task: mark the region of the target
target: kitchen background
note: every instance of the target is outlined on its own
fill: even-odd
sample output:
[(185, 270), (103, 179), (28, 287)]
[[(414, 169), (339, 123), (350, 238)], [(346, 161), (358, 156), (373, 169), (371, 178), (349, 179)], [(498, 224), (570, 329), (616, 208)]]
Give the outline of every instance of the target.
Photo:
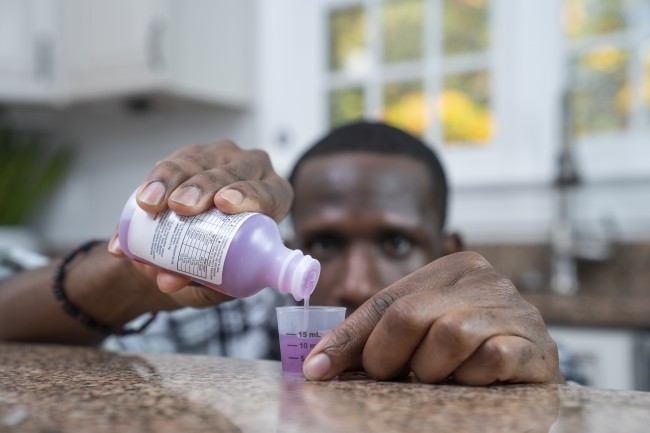
[[(181, 145), (227, 138), (244, 147), (265, 148), (279, 173), (286, 175), (298, 153), (332, 126), (361, 117), (385, 120), (424, 138), (440, 153), (451, 179), (450, 230), (461, 232), (468, 248), (482, 252), (498, 271), (513, 279), (525, 297), (539, 307), (556, 340), (572, 350), (589, 384), (607, 388), (650, 389), (650, 0), (310, 0), (0, 0), (0, 203), (0, 247), (20, 245), (57, 255), (89, 238), (110, 236), (126, 198), (156, 161)], [(42, 183), (29, 189), (23, 176), (34, 161), (31, 172), (43, 176)], [(40, 157), (59, 155), (50, 168)]]

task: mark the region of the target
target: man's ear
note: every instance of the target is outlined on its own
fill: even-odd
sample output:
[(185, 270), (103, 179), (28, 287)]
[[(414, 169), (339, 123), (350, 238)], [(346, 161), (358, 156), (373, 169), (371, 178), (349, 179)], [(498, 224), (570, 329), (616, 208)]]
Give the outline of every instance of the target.
[(463, 251), (464, 245), (461, 235), (456, 232), (451, 233), (446, 233), (444, 238), (443, 249), (443, 255), (447, 255), (462, 251)]

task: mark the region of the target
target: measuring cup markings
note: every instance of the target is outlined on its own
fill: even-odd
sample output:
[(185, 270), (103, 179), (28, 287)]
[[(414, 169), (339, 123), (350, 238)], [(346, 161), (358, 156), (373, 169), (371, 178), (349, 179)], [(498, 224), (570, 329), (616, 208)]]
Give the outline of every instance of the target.
[(280, 344), (284, 349), (281, 354), (283, 369), (284, 373), (301, 375), (304, 361), (308, 355), (320, 340), (325, 333), (325, 331), (306, 332), (302, 331), (297, 333), (280, 334)]

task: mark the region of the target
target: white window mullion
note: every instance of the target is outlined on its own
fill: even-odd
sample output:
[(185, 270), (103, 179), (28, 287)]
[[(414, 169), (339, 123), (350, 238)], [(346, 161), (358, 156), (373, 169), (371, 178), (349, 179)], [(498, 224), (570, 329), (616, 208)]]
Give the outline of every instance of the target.
[(642, 6), (638, 0), (630, 0), (626, 6), (628, 7), (626, 11), (628, 20), (630, 24), (630, 43), (626, 47), (629, 52), (629, 66), (628, 75), (630, 90), (630, 98), (631, 108), (629, 129), (634, 132), (642, 130), (647, 121), (647, 110), (644, 103), (644, 61), (648, 53), (649, 45), (643, 43), (647, 30), (643, 26), (649, 24), (643, 20), (647, 19), (644, 15), (639, 13)]
[(365, 5), (365, 11), (367, 19), (366, 34), (370, 56), (373, 66), (369, 72), (364, 89), (365, 114), (367, 118), (376, 118), (381, 112), (383, 101), (382, 93), (383, 63), (382, 55), (383, 45), (382, 41), (383, 35), (381, 24), (381, 2), (377, 0), (366, 0)]
[(442, 123), (437, 112), (439, 99), (442, 93), (443, 72), (442, 61), (442, 44), (443, 24), (442, 17), (443, 7), (442, 0), (426, 0), (424, 8), (425, 13), (424, 40), (424, 51), (423, 55), (424, 67), (424, 72), (423, 83), (425, 95), (429, 105), (431, 120), (425, 136), (428, 142), (433, 144), (437, 147), (442, 148), (443, 144), (443, 132)]

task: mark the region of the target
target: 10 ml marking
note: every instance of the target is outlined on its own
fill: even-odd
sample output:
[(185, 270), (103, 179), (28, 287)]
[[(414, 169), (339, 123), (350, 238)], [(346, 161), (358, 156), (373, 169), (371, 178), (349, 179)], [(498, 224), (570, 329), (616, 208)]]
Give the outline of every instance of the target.
[(310, 332), (303, 331), (296, 333), (280, 334), (280, 343), (283, 349), (281, 354), (282, 362), (282, 367), (285, 374), (292, 375), (302, 375), (302, 369), (304, 361), (307, 356), (320, 340), (326, 332), (320, 331)]

